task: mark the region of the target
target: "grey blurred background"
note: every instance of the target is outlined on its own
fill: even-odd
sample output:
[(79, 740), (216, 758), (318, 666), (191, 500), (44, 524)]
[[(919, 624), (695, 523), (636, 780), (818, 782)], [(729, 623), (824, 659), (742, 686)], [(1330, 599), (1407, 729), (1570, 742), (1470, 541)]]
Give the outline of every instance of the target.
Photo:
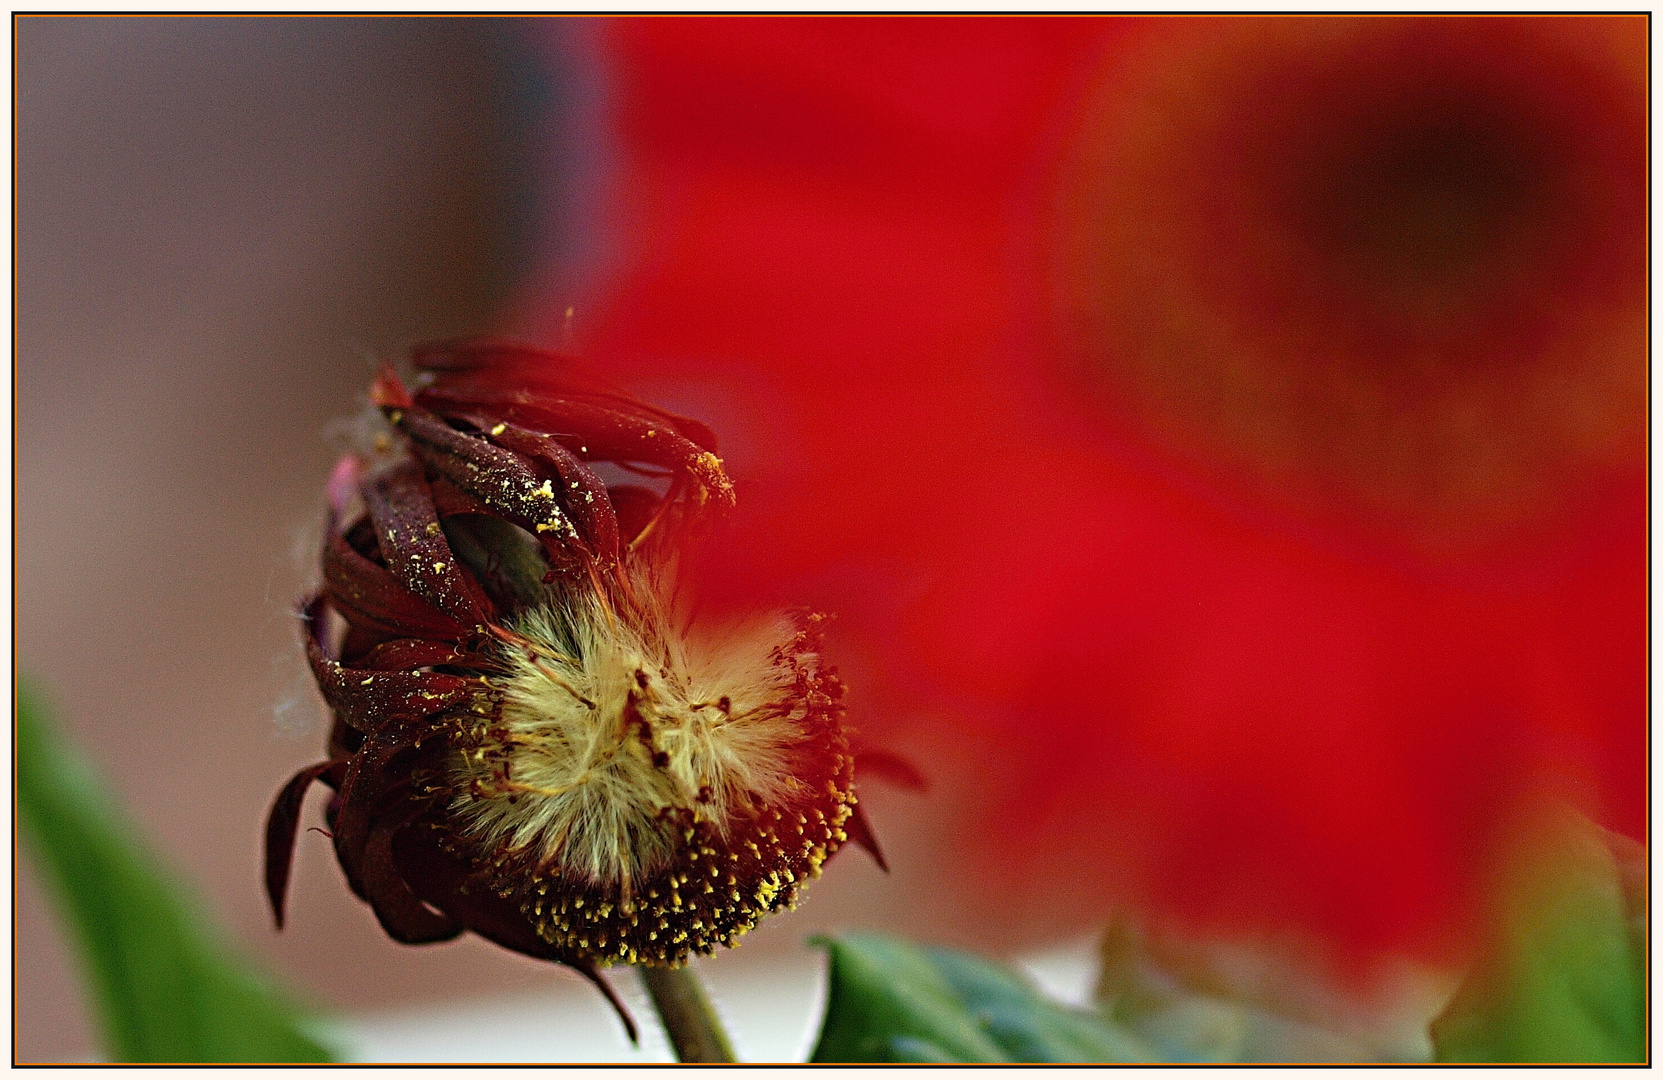
[[(389, 979), (353, 899), (320, 883), (327, 869), (314, 849), (301, 860), (299, 887), (311, 912), (278, 942), (260, 909), (255, 856), (263, 805), (285, 772), (317, 754), (319, 720), (292, 655), (289, 608), (310, 574), (294, 551), (317, 512), (317, 479), (331, 462), (324, 428), (357, 400), (371, 356), (417, 338), (481, 331), (504, 291), (511, 251), (503, 209), (502, 34), (493, 24), (451, 21), (288, 19), (21, 18), (16, 27), (16, 648), (19, 667), (40, 680), (64, 730), (103, 770), (147, 833), (246, 944), (331, 1003), (415, 993), (425, 961), (479, 980), (491, 957), (449, 963), (419, 956)], [(96, 1050), (72, 964), (26, 860), (19, 859), (16, 902), (16, 1060), (73, 1060)]]
[[(91, 757), (164, 857), (198, 890), (238, 943), (320, 1009), (347, 1013), (544, 988), (577, 977), (471, 939), (417, 949), (393, 944), (343, 885), (325, 840), (303, 832), (285, 933), (273, 933), (259, 883), (261, 822), (276, 787), (322, 752), (321, 710), (299, 655), (292, 606), (313, 578), (323, 480), (335, 454), (327, 431), (360, 403), (374, 359), (420, 340), (490, 331), (518, 279), (588, 274), (598, 255), (580, 209), (606, 158), (594, 127), (593, 28), (579, 20), (94, 18), (16, 20), (16, 661), (53, 703), (61, 730)], [(15, 1061), (84, 1060), (98, 1051), (72, 958), (25, 858), (15, 856)], [(907, 886), (849, 858), (818, 887), (809, 919), (893, 922)], [(811, 926), (799, 913), (759, 932), (749, 953), (800, 947)], [(928, 842), (928, 824), (886, 839), (893, 855)], [(595, 1023), (612, 1022), (591, 994)]]

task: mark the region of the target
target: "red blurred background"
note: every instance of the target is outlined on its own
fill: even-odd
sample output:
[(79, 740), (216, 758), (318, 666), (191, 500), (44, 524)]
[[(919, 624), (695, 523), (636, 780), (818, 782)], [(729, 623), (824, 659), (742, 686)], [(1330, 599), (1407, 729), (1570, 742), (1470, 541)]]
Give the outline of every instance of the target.
[[(577, 343), (616, 376), (708, 419), (725, 435), (742, 508), (706, 561), (710, 593), (731, 604), (795, 600), (837, 611), (863, 732), (939, 778), (935, 805), (951, 815), (924, 905), (942, 924), (1005, 943), (1092, 925), (1117, 903), (1191, 931), (1294, 936), (1355, 967), (1392, 953), (1449, 961), (1469, 942), (1476, 884), (1523, 802), (1552, 791), (1621, 831), (1643, 836), (1645, 796), (1646, 22), (1635, 18), (639, 20), (606, 27), (618, 174), (606, 217), (619, 255), (610, 277), (578, 295)], [(528, 289), (520, 326), (550, 341), (563, 334), (570, 291)]]

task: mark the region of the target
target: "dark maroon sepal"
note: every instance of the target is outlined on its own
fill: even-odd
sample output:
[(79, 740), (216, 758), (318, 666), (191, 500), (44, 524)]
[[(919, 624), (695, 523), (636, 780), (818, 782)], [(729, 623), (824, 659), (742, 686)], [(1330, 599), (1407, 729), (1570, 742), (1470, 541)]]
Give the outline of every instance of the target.
[(856, 802), (851, 808), (851, 814), (843, 827), (850, 841), (867, 851), (882, 870), (888, 874), (889, 868), (878, 842), (860, 805)]
[(431, 909), (420, 900), (397, 869), (393, 853), (393, 838), (423, 809), (417, 804), (410, 814), (390, 819), (378, 819), (370, 830), (364, 849), (361, 870), (365, 895), (382, 926), (393, 939), (408, 944), (421, 944), (454, 939), (465, 927), (449, 916)]
[(300, 813), (306, 792), (314, 782), (330, 773), (336, 786), (347, 767), (344, 760), (331, 760), (312, 765), (297, 772), (279, 792), (268, 815), (265, 839), (265, 883), (276, 926), (280, 930), (284, 927), (287, 889), (290, 879)]
[(580, 962), (568, 962), (568, 965), (591, 982), (604, 996), (624, 1026), (631, 1045), (639, 1045), (638, 1031), (630, 1013), (614, 989), (604, 978), (593, 962), (585, 960)]

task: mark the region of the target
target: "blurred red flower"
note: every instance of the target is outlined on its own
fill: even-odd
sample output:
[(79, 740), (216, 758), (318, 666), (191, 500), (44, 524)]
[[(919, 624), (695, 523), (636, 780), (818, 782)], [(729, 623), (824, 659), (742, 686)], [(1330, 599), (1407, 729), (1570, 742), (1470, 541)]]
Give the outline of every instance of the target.
[[(607, 217), (619, 263), (580, 314), (581, 348), (613, 374), (721, 426), (742, 500), (706, 599), (752, 606), (794, 597), (836, 610), (868, 742), (953, 754), (974, 892), (1006, 921), (1096, 919), (1121, 900), (1193, 927), (1304, 930), (1358, 958), (1405, 950), (1433, 956), (1464, 944), (1476, 875), (1520, 799), (1545, 787), (1571, 794), (1608, 826), (1643, 836), (1645, 788), (1646, 25), (1644, 19), (870, 19), (657, 19), (608, 23), (603, 30), (617, 167)], [(566, 303), (531, 296), (519, 329), (558, 340)]]

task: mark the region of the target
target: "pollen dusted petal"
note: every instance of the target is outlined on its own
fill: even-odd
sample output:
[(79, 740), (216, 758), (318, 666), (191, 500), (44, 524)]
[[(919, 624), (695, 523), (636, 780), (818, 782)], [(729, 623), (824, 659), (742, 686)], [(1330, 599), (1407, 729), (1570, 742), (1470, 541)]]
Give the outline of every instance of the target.
[(482, 654), (450, 642), (411, 638), (389, 641), (378, 645), (363, 657), (354, 662), (352, 668), (370, 671), (396, 671), (416, 668), (440, 666), (485, 670), (492, 666), (491, 661)]
[(480, 680), (433, 672), (346, 668), (326, 656), (313, 632), (306, 634), (307, 657), (318, 685), (326, 701), (346, 723), (367, 734), (375, 732), (391, 717), (423, 717), (468, 701), (488, 689)]
[(440, 526), (430, 490), (418, 464), (405, 463), (367, 479), (362, 486), (381, 552), (392, 572), (404, 586), (449, 615), (469, 625), (487, 623), (495, 617), (489, 601), (453, 553)]
[(346, 761), (332, 760), (309, 766), (297, 772), (278, 794), (269, 813), (265, 841), (265, 881), (276, 927), (281, 931), (285, 922), (286, 893), (290, 878), (299, 820), (305, 793), (315, 781), (329, 774), (332, 786), (338, 786), (346, 768)]
[(619, 554), (619, 532), (617, 518), (607, 494), (605, 483), (574, 454), (555, 438), (503, 421), (494, 423), (482, 417), (474, 421), (491, 441), (540, 465), (557, 480), (559, 501), (596, 554), (609, 564), (617, 561)]
[(442, 476), (436, 476), (429, 482), (436, 510), (442, 521), (451, 517), (466, 514), (496, 516), (490, 506), (457, 486)]
[(403, 586), (393, 574), (353, 549), (343, 536), (335, 534), (327, 540), (322, 559), (323, 574), (330, 604), (355, 627), (371, 625), (388, 638), (418, 636), (444, 640), (457, 640), (470, 633), (470, 627), (446, 614)]
[(551, 434), (584, 460), (648, 463), (690, 476), (709, 500), (726, 508), (734, 503), (732, 487), (716, 455), (682, 434), (668, 416), (626, 411), (613, 405), (555, 397), (526, 400), (481, 401), (453, 392), (449, 386), (437, 386), (421, 391), (416, 400), (440, 412), (465, 413), (482, 404), (512, 423)]
[(510, 451), (458, 431), (423, 409), (398, 410), (395, 422), (412, 438), (423, 460), (440, 475), (494, 512), (536, 536), (556, 567), (576, 568), (578, 552), (571, 546), (577, 535), (574, 526), (562, 511), (550, 481), (537, 475), (524, 458)]

